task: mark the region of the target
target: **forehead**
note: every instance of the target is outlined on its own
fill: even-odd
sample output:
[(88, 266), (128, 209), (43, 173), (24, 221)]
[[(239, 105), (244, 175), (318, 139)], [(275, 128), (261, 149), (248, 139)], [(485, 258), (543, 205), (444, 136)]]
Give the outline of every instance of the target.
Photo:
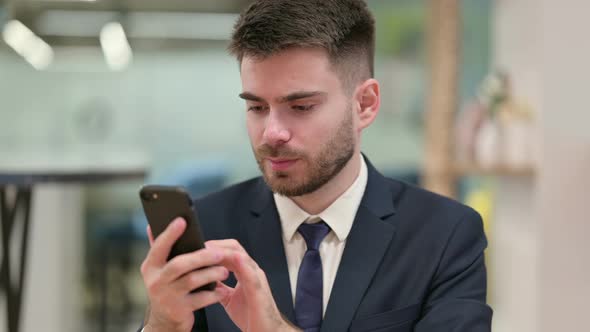
[(323, 91), (331, 89), (339, 85), (339, 81), (338, 77), (330, 63), (328, 55), (326, 51), (320, 49), (304, 48), (292, 48), (262, 59), (254, 57), (244, 56), (240, 68), (242, 84), (244, 91), (256, 93), (281, 93), (298, 90), (312, 90)]

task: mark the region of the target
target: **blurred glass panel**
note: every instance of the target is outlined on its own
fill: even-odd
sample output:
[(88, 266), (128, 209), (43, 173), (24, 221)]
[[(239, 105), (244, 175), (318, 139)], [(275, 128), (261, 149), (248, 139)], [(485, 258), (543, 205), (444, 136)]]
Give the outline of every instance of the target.
[[(427, 80), (426, 46), (427, 12), (428, 1), (402, 0), (389, 1), (385, 0), (373, 0), (368, 2), (376, 18), (377, 29), (376, 50), (376, 78), (382, 83), (382, 105), (380, 115), (372, 126), (363, 135), (363, 149), (379, 168), (392, 175), (419, 174), (423, 158), (423, 119), (425, 107)], [(490, 58), (490, 17), (491, 9), (489, 0), (477, 0), (473, 1), (462, 1), (462, 13), (460, 73), (459, 95), (461, 101), (473, 95), (478, 83), (485, 75), (488, 70)]]
[(422, 158), (423, 135), (422, 116), (424, 107), (425, 79), (425, 59), (424, 55), (426, 16), (425, 1), (392, 1), (379, 0), (368, 2), (377, 22), (375, 74), (382, 86), (382, 106), (378, 118), (363, 135), (363, 149), (375, 164), (386, 173), (397, 172), (414, 172), (420, 165)]

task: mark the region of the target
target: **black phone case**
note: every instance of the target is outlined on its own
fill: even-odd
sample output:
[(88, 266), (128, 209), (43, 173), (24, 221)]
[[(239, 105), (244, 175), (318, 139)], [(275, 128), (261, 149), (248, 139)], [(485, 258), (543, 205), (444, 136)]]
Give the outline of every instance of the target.
[[(178, 255), (192, 252), (204, 248), (204, 243), (196, 212), (193, 208), (193, 202), (189, 195), (182, 187), (170, 186), (146, 185), (141, 188), (140, 192), (140, 196), (143, 208), (154, 238), (157, 238), (175, 218), (180, 217), (184, 218), (187, 223), (187, 227), (181, 236), (173, 246), (168, 259), (169, 260)], [(205, 289), (212, 290), (215, 288), (215, 283), (212, 283), (193, 291)]]

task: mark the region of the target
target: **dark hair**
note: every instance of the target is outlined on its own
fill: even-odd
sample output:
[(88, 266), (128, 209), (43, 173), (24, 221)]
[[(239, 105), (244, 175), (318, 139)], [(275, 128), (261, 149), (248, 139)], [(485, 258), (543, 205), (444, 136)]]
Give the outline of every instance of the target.
[(364, 1), (360, 0), (257, 0), (241, 14), (234, 27), (229, 50), (241, 63), (244, 56), (257, 57), (263, 59), (291, 47), (303, 47), (320, 48), (327, 51), (330, 61), (347, 87), (361, 80), (373, 77), (374, 37), (374, 20)]

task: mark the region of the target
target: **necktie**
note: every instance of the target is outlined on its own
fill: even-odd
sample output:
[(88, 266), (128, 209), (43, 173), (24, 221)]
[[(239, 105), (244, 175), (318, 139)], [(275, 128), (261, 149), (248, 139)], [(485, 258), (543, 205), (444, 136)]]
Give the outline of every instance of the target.
[(322, 303), (323, 291), (323, 281), (321, 257), (318, 250), (321, 242), (330, 230), (329, 226), (322, 221), (314, 224), (308, 224), (304, 223), (299, 226), (298, 231), (306, 241), (307, 249), (299, 269), (297, 281), (295, 303), (295, 315), (298, 326), (306, 332), (316, 332), (320, 330), (322, 319), (322, 315), (323, 307)]

